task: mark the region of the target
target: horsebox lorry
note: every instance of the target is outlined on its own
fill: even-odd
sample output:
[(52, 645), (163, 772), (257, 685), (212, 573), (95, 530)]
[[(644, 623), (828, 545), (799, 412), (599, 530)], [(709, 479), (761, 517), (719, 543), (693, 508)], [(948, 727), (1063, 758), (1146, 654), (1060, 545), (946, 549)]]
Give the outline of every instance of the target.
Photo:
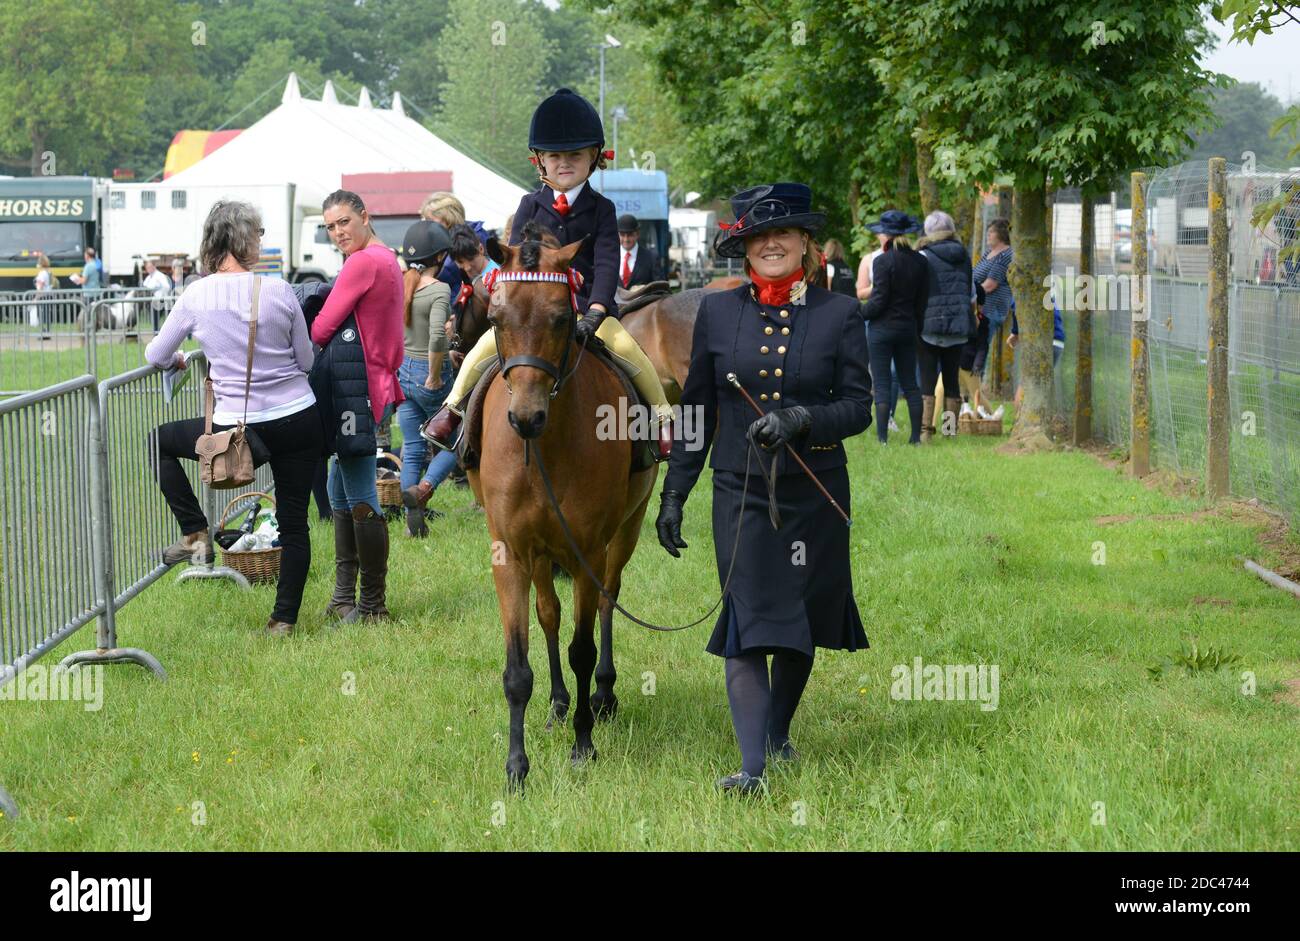
[(204, 218), (218, 199), (244, 200), (256, 206), (262, 214), (264, 233), (258, 270), (293, 281), (327, 281), (338, 275), (343, 259), (326, 234), (319, 207), (299, 204), (293, 183), (176, 185), (169, 182), (125, 183), (87, 177), (35, 177), (0, 179), (0, 291), (32, 290), (38, 255), (49, 257), (53, 274), (69, 288), (68, 276), (82, 271), (86, 247), (96, 248), (111, 284), (139, 285), (146, 258), (168, 267), (176, 257), (185, 259), (190, 272), (198, 258)]

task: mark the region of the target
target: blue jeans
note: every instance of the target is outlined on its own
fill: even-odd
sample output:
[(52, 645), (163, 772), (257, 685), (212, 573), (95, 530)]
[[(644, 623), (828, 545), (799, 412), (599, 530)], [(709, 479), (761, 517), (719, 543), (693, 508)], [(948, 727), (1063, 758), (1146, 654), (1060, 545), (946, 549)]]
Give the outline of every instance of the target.
[[(895, 413), (901, 393), (901, 388), (895, 364), (891, 358), (890, 365), (890, 380), (888, 388), (884, 395), (877, 399), (878, 403), (882, 402), (887, 405), (887, 413), (891, 418)], [(868, 348), (870, 348), (870, 322), (865, 324), (868, 340)], [(881, 387), (872, 375), (873, 392)], [(920, 386), (919, 361), (918, 363), (917, 385)]]
[[(376, 487), (377, 471), (377, 453), (355, 457), (342, 458), (335, 456), (330, 466), (328, 488), (331, 507), (337, 511), (350, 511), (362, 503), (366, 503), (378, 513), (381, 509)], [(394, 406), (390, 403), (385, 410), (380, 423), (392, 413)]]
[(441, 408), (454, 378), (449, 356), (444, 358), (441, 372), (442, 384), (436, 391), (424, 388), (429, 369), (427, 360), (407, 355), (398, 371), (398, 380), (406, 400), (398, 406), (397, 415), (402, 435), (402, 467), (400, 475), (401, 488), (407, 489), (423, 478), (435, 489), (453, 470), (457, 461), (455, 453), (438, 450), (425, 471), (425, 466), (430, 448), (419, 432), (421, 425)]

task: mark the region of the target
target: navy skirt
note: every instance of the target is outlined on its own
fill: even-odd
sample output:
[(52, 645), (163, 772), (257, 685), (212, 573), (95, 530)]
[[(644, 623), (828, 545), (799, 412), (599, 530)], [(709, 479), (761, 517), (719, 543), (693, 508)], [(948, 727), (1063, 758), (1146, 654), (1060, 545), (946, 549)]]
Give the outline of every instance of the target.
[[(761, 476), (752, 473), (743, 508), (741, 504), (744, 474), (717, 470), (713, 471), (713, 530), (720, 585), (726, 578), (739, 521), (742, 527), (734, 572), (706, 651), (726, 658), (749, 652), (794, 649), (812, 657), (815, 647), (854, 650), (869, 647), (853, 593), (850, 560), (849, 527), (805, 474), (779, 476), (775, 487), (782, 527), (774, 531), (769, 518), (766, 487)], [(846, 466), (818, 472), (819, 478), (841, 507), (850, 507), (849, 479)]]

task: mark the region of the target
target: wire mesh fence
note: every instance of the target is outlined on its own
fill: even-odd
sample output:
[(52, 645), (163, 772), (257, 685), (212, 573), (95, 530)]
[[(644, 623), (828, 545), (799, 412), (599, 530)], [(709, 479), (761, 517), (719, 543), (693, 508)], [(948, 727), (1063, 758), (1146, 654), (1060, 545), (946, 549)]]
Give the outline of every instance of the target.
[[(1252, 224), (1252, 215), (1261, 203), (1295, 190), (1295, 174), (1248, 166), (1228, 166), (1228, 382), (1232, 428), (1230, 443), (1231, 490), (1235, 496), (1254, 498), (1300, 519), (1300, 263), (1289, 262), (1282, 249), (1295, 244), (1299, 211), (1294, 197), (1263, 227)], [(1155, 465), (1189, 477), (1205, 473), (1208, 429), (1209, 243), (1210, 212), (1208, 163), (1193, 162), (1151, 173), (1148, 184), (1146, 233), (1150, 267), (1147, 289), (1153, 461)], [(1135, 289), (1123, 264), (1107, 270), (1106, 255), (1098, 253), (1093, 291), (1093, 436), (1122, 448), (1129, 443), (1130, 330)], [(1063, 420), (1073, 417), (1078, 324), (1076, 303), (1061, 308), (1068, 344), (1056, 376), (1056, 406)], [(1053, 270), (1063, 291), (1077, 298), (1078, 244), (1067, 227), (1053, 230)], [(1099, 229), (1106, 223), (1100, 210), (1096, 222)]]

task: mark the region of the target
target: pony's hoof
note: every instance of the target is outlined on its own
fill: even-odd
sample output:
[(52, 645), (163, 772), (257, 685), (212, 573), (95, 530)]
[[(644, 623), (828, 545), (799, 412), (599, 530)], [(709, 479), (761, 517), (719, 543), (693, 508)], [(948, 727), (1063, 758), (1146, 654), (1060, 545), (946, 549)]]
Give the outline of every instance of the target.
[(544, 727), (548, 730), (552, 729), (556, 724), (561, 726), (565, 724), (569, 706), (567, 701), (552, 701), (550, 713)]
[(594, 716), (597, 721), (608, 721), (615, 717), (618, 707), (618, 698), (611, 692), (607, 697), (603, 697), (598, 694), (592, 697), (592, 707)]
[(530, 768), (526, 759), (518, 761), (512, 759), (507, 761), (506, 767), (507, 783), (507, 791), (512, 794), (523, 795), (525, 787), (525, 780)]
[(597, 757), (596, 749), (592, 746), (579, 747), (575, 745), (571, 752), (570, 758), (571, 766), (575, 768), (580, 768), (596, 761)]

